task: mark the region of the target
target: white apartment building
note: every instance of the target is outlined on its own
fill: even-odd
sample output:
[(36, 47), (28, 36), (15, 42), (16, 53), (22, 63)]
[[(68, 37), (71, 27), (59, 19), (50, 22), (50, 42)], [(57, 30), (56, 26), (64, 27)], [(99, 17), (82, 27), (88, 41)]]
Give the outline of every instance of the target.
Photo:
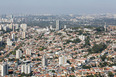
[(16, 52), (16, 57), (18, 60), (21, 56), (22, 58), (22, 52), (19, 48)]
[(21, 73), (30, 74), (31, 72), (31, 68), (30, 64), (23, 64), (21, 67)]

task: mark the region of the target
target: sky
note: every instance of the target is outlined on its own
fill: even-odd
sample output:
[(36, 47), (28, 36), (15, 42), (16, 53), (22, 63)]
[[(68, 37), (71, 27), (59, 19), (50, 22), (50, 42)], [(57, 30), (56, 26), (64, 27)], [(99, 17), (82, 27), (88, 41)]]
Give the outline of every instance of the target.
[(105, 13), (116, 13), (116, 0), (0, 0), (0, 14), (96, 14), (100, 13), (98, 14)]

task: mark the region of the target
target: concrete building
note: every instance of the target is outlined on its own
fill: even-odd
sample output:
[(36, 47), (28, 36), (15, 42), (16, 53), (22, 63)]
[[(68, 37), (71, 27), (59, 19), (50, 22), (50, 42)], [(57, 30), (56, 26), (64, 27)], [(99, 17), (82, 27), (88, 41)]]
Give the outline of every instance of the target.
[(53, 30), (53, 28), (51, 24), (50, 26), (50, 30)]
[(18, 60), (21, 56), (22, 58), (22, 52), (19, 48), (16, 52), (16, 57)]
[(59, 20), (56, 20), (56, 31), (60, 30), (60, 27)]
[(20, 28), (24, 30), (22, 31), (26, 31), (27, 29), (27, 24), (22, 24), (21, 23)]
[(64, 56), (60, 56), (59, 59), (59, 65), (65, 65), (67, 62), (67, 57), (63, 55)]
[(47, 62), (47, 57), (46, 59), (45, 54), (42, 59), (42, 66), (44, 67), (48, 65)]
[(19, 29), (19, 24), (14, 24), (15, 28), (15, 29)]
[(1, 31), (3, 27), (1, 26), (3, 25), (0, 25), (0, 29)]
[(7, 26), (3, 26), (3, 30), (6, 31), (8, 31), (8, 27)]
[(104, 29), (106, 31), (107, 31), (107, 27), (105, 22)]
[(24, 64), (22, 65), (21, 66), (21, 73), (30, 74), (31, 72), (31, 68), (30, 64)]
[(26, 32), (22, 32), (22, 38), (26, 38)]
[(4, 44), (3, 43), (3, 37), (1, 35), (0, 40), (0, 45)]
[(68, 28), (67, 27), (67, 25), (64, 25), (64, 29)]
[(8, 74), (8, 64), (6, 63), (4, 63), (0, 65), (1, 71), (1, 76), (4, 76)]
[(13, 24), (13, 28), (12, 29), (14, 33), (15, 31), (15, 26)]
[(9, 46), (12, 46), (12, 42), (13, 43), (8, 37), (7, 42), (8, 47)]
[(13, 24), (11, 23), (12, 24), (8, 24), (9, 29), (13, 29)]
[(80, 40), (84, 41), (85, 40), (85, 36), (84, 35), (80, 35), (79, 38)]
[(14, 40), (15, 42), (15, 34), (13, 32), (11, 36), (13, 42)]
[(32, 56), (31, 55), (31, 49), (27, 48), (26, 51), (26, 55)]

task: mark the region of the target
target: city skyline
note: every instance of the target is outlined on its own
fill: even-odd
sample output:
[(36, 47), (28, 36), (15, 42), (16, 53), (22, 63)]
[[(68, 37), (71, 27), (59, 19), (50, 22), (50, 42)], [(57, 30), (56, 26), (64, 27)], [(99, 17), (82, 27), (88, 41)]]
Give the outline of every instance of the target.
[(93, 14), (108, 13), (116, 13), (116, 4), (115, 6), (116, 1), (114, 0), (111, 1), (107, 0), (100, 0), (102, 1), (94, 0), (86, 0), (88, 1), (82, 0), (49, 0), (51, 1), (43, 0), (45, 1), (39, 0), (19, 0), (21, 1), (17, 0), (3, 0), (5, 1), (1, 1), (0, 4), (0, 14)]
[(116, 77), (116, 14), (96, 15), (75, 15), (69, 14), (71, 15), (1, 15), (0, 18), (0, 77)]

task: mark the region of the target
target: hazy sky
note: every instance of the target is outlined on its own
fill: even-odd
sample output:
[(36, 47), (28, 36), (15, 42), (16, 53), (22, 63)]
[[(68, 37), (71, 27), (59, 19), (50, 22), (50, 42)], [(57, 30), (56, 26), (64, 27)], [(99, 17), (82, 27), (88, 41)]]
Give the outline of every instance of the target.
[(88, 13), (86, 14), (101, 13), (116, 13), (116, 0), (0, 0), (0, 14), (84, 14)]

